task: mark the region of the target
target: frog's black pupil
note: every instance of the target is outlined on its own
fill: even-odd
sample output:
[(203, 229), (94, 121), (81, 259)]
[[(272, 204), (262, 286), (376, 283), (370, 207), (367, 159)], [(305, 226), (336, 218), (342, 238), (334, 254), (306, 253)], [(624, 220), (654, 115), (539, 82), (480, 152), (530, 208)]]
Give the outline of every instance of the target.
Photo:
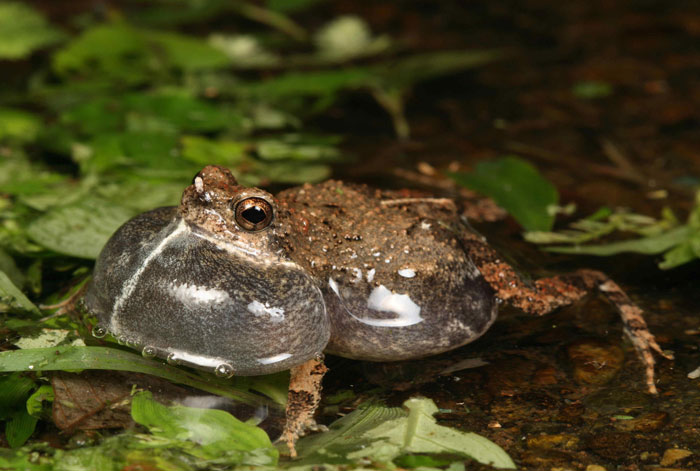
[(253, 224), (259, 223), (265, 220), (266, 216), (265, 211), (258, 206), (254, 206), (245, 210), (241, 213), (244, 219), (248, 221)]

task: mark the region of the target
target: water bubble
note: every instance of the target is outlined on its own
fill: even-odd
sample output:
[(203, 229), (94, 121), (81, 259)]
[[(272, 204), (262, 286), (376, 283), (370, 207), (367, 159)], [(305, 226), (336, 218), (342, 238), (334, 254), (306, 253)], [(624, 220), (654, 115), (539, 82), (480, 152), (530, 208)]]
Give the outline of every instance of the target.
[(127, 345), (128, 341), (128, 339), (124, 336), (118, 336), (117, 339), (117, 343), (120, 345)]
[(321, 352), (317, 352), (314, 356), (314, 360), (318, 361), (319, 362), (323, 362), (325, 358), (325, 355)]
[(92, 335), (97, 338), (104, 338), (107, 333), (107, 329), (104, 327), (99, 325), (95, 325), (92, 329)]
[(157, 352), (156, 351), (155, 347), (151, 346), (145, 346), (142, 350), (142, 356), (146, 358), (151, 358), (155, 357)]
[(230, 365), (226, 363), (222, 363), (217, 366), (216, 367), (214, 371), (216, 375), (217, 376), (226, 378), (230, 378), (234, 373), (233, 367)]
[(172, 365), (177, 365), (179, 364), (179, 360), (174, 352), (172, 352), (168, 354), (166, 358), (167, 363), (171, 364)]

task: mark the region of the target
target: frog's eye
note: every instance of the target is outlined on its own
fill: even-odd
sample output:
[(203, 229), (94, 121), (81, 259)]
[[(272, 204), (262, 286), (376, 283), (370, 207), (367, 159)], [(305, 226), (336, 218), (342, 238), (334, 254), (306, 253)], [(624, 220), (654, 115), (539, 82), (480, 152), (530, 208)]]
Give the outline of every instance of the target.
[(265, 228), (271, 223), (273, 216), (273, 209), (270, 203), (263, 198), (255, 197), (249, 197), (238, 202), (235, 206), (234, 210), (236, 223), (245, 230), (253, 232), (261, 230)]

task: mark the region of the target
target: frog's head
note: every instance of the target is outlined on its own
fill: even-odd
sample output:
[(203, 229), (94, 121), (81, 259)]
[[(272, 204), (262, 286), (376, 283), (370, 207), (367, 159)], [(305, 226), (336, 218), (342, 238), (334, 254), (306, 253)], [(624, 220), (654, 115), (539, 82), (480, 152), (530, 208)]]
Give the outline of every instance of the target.
[(178, 363), (214, 370), (222, 374), (253, 375), (279, 371), (304, 362), (323, 350), (330, 336), (330, 326), (321, 292), (312, 277), (286, 255), (285, 251), (274, 240), (275, 200), (268, 192), (239, 185), (228, 169), (209, 165), (196, 175), (191, 186), (186, 189), (177, 212), (165, 208), (146, 213), (127, 222), (108, 242), (98, 260), (86, 300), (87, 307), (98, 317), (101, 328), (131, 344), (140, 346), (145, 354), (167, 358)]
[(277, 215), (276, 202), (272, 195), (261, 189), (239, 185), (232, 173), (224, 167), (210, 165), (201, 170), (193, 179), (192, 184), (185, 189), (179, 208), (180, 215), (194, 228), (231, 243), (242, 245), (251, 250), (262, 250), (271, 240), (270, 231), (273, 227)]

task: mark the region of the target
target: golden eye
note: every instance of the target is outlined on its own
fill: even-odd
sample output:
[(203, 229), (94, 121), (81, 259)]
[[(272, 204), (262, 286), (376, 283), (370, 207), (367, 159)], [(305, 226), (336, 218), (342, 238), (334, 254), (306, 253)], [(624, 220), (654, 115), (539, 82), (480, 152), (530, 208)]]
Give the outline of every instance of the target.
[(234, 210), (236, 223), (244, 230), (252, 232), (261, 230), (269, 226), (273, 218), (273, 209), (269, 202), (262, 198), (256, 197), (249, 197), (238, 202), (235, 206)]

